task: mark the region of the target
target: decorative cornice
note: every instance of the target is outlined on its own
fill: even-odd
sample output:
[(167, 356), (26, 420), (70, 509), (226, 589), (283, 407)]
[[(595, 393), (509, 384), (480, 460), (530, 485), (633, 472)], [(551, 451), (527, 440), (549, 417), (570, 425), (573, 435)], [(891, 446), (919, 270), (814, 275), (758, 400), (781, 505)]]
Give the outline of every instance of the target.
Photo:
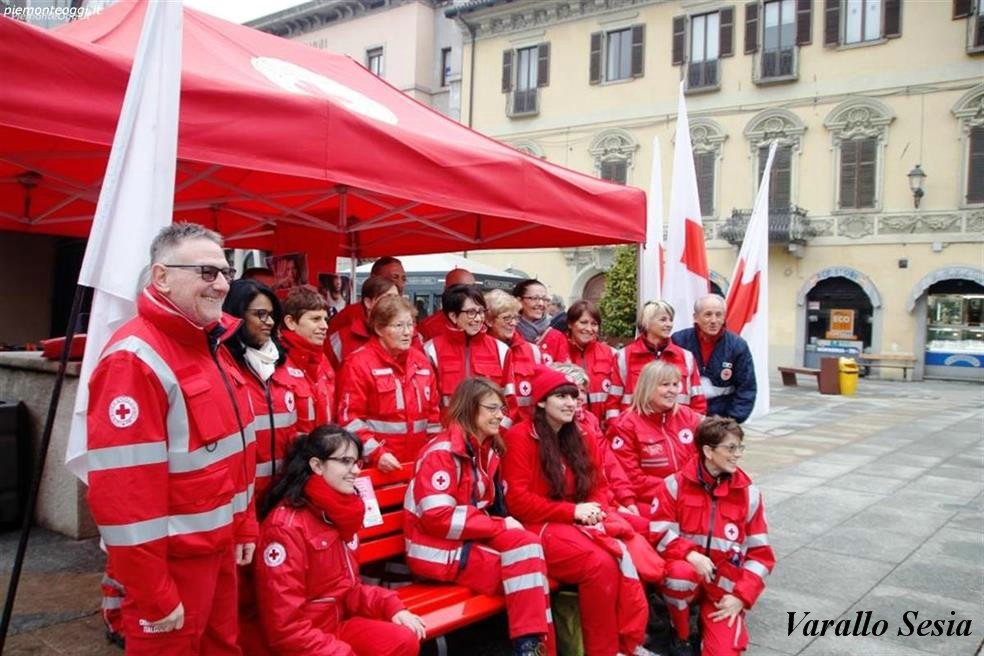
[(719, 124), (711, 119), (707, 118), (695, 118), (690, 120), (690, 132), (692, 147), (695, 152), (706, 152), (717, 151), (728, 137)]
[(772, 108), (758, 113), (750, 120), (744, 132), (754, 151), (760, 142), (776, 139), (783, 145), (790, 145), (798, 149), (800, 142), (800, 138), (806, 130), (806, 126), (800, 117), (793, 112), (783, 108)]
[(377, 13), (408, 4), (422, 4), (433, 8), (436, 4), (435, 0), (313, 0), (309, 2), (249, 21), (245, 26), (287, 38), (291, 38), (319, 30), (338, 23), (359, 18), (371, 13)]
[(964, 94), (956, 103), (951, 110), (955, 117), (961, 120), (963, 126), (967, 129), (984, 125), (984, 82), (974, 87)]
[(824, 122), (824, 126), (833, 133), (833, 137), (835, 141), (867, 137), (878, 137), (884, 139), (887, 127), (895, 118), (894, 112), (886, 105), (880, 101), (870, 98), (859, 97), (850, 99), (840, 104), (830, 112)]
[(636, 139), (627, 131), (615, 128), (602, 131), (592, 141), (588, 149), (589, 153), (597, 160), (618, 159), (630, 159), (640, 146)]
[(500, 4), (494, 3), (489, 7), (480, 2), (476, 8), (460, 12), (464, 20), (476, 27), (476, 39), (490, 38), (514, 32), (579, 20), (593, 16), (651, 5), (657, 4), (666, 0), (551, 0), (546, 2), (526, 2), (520, 1)]

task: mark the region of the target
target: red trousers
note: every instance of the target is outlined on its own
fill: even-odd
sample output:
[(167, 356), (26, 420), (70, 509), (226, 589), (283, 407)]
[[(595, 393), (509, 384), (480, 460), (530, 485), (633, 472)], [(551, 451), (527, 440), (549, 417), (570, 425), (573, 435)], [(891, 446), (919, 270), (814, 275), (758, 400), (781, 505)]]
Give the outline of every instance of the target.
[(685, 639), (689, 634), (689, 606), (694, 602), (700, 603), (700, 615), (702, 634), (702, 656), (737, 656), (747, 648), (749, 638), (745, 624), (745, 612), (743, 611), (736, 617), (732, 626), (728, 627), (728, 620), (713, 621), (708, 616), (717, 610), (714, 605), (725, 593), (714, 583), (706, 583), (698, 575), (695, 568), (683, 559), (667, 562), (667, 574), (661, 589), (668, 611), (671, 622), (679, 637)]
[(586, 656), (614, 656), (618, 653), (632, 653), (636, 647), (643, 643), (648, 616), (648, 606), (643, 587), (639, 580), (621, 570), (619, 562), (613, 554), (573, 525), (550, 523), (544, 526), (541, 535), (549, 575), (564, 583), (577, 585), (584, 648)]
[(342, 621), (335, 635), (341, 640), (349, 644), (357, 656), (417, 656), (420, 649), (420, 643), (415, 634), (409, 629), (388, 621), (357, 617), (353, 617)]
[(481, 543), (473, 541), (466, 565), (455, 580), (458, 584), (483, 594), (504, 594), (505, 598), (510, 637), (515, 638), (528, 635), (542, 635), (547, 637), (548, 652), (551, 656), (556, 653), (556, 645), (550, 611), (549, 585), (543, 548), (537, 535), (523, 529), (511, 529)]
[(108, 563), (101, 582), (102, 599), (101, 606), (102, 614), (107, 631), (123, 636), (122, 615), (122, 604), (125, 597), (125, 589), (122, 584), (115, 580)]
[(169, 572), (177, 587), (185, 615), (183, 629), (164, 633), (149, 633), (139, 620), (156, 621), (162, 617), (143, 617), (131, 598), (127, 597), (123, 603), (123, 621), (127, 655), (167, 655), (242, 656), (237, 643), (238, 624), (237, 611), (237, 574), (232, 545), (221, 553), (197, 557), (168, 559)]

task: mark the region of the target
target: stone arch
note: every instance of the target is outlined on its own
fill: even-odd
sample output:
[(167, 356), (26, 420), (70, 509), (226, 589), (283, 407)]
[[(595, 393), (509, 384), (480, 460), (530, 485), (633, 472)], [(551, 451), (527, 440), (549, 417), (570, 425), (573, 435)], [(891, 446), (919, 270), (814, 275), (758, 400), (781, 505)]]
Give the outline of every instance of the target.
[(724, 141), (727, 140), (728, 136), (717, 121), (707, 118), (699, 117), (690, 119), (690, 132), (692, 147), (695, 152), (719, 151)]
[(895, 114), (888, 105), (876, 99), (863, 97), (855, 97), (839, 104), (830, 112), (824, 120), (824, 126), (831, 132), (835, 142), (861, 137), (874, 136), (883, 139), (888, 126), (895, 118)]
[(721, 290), (723, 294), (722, 295), (726, 297), (728, 293), (730, 285), (729, 279), (715, 271), (711, 270), (709, 274), (710, 281), (716, 284)]
[(606, 162), (618, 161), (625, 162), (626, 168), (626, 180), (630, 179), (628, 173), (632, 169), (634, 156), (641, 146), (628, 130), (617, 128), (609, 128), (594, 136), (587, 150), (594, 160), (594, 171), (596, 176), (601, 176), (602, 164)]
[(772, 108), (757, 113), (749, 122), (744, 131), (745, 137), (749, 140), (753, 154), (763, 142), (778, 139), (781, 145), (792, 145), (795, 150), (799, 150), (801, 136), (806, 130), (806, 125), (799, 116), (789, 110), (780, 108)]
[(576, 273), (571, 288), (571, 302), (583, 298), (585, 289), (589, 281), (599, 274), (607, 274), (607, 271), (593, 264), (587, 266)]
[(546, 157), (541, 146), (533, 140), (529, 139), (524, 139), (513, 142), (512, 146), (516, 149), (529, 155), (542, 159), (546, 159)]
[(820, 281), (836, 277), (843, 277), (857, 284), (867, 296), (871, 303), (872, 309), (872, 317), (871, 350), (876, 353), (881, 351), (883, 312), (881, 295), (874, 283), (866, 274), (850, 267), (826, 267), (805, 281), (797, 293), (796, 298), (797, 308), (795, 314), (795, 357), (797, 363), (802, 364), (805, 360), (805, 338), (807, 334), (807, 312), (806, 299), (808, 294)]
[(953, 265), (937, 269), (922, 277), (914, 286), (909, 295), (906, 306), (909, 314), (915, 310), (918, 300), (925, 294), (929, 287), (936, 283), (944, 280), (961, 279), (972, 281), (984, 286), (984, 270), (978, 267), (959, 265)]
[(970, 157), (970, 142), (972, 130), (984, 127), (984, 82), (975, 86), (965, 93), (955, 104), (951, 110), (958, 122), (961, 145), (960, 180), (960, 192), (961, 204), (967, 206), (971, 205), (978, 206), (978, 202), (970, 202), (967, 197), (968, 193)]

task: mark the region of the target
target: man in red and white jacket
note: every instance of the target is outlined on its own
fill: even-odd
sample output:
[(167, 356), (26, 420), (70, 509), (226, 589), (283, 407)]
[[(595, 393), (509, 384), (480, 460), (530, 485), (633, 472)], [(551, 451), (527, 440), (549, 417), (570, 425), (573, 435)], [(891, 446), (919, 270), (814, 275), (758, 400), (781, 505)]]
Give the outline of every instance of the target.
[(258, 532), (252, 502), (255, 470), (255, 441), (245, 381), (221, 343), (239, 324), (220, 310), (234, 272), (227, 267), (220, 235), (193, 224), (175, 224), (162, 230), (151, 245), (151, 281), (138, 300), (138, 314), (111, 337), (90, 380), (87, 420), (88, 502), (103, 539), (114, 576), (127, 590), (122, 612), (127, 653), (238, 654), (236, 564), (250, 563)]

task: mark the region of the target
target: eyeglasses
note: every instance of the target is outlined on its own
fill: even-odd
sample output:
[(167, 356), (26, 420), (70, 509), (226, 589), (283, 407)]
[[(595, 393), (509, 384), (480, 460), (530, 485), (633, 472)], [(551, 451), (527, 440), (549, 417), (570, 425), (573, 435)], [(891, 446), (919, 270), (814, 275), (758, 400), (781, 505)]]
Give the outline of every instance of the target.
[(274, 315), (271, 310), (261, 309), (247, 309), (245, 312), (253, 316), (260, 321), (263, 322), (271, 321), (271, 322), (275, 321)]
[(519, 315), (501, 315), (497, 318), (506, 324), (514, 324), (518, 323), (519, 319)]
[(487, 311), (483, 308), (473, 308), (469, 309), (460, 311), (460, 314), (463, 314), (472, 320), (480, 316), (484, 316)]
[(342, 457), (331, 457), (331, 456), (324, 459), (327, 461), (333, 461), (338, 462), (351, 471), (354, 467), (364, 468), (366, 462), (362, 459), (348, 456)]
[(738, 455), (744, 454), (746, 447), (744, 444), (735, 444), (725, 445), (721, 444), (714, 448), (723, 448), (731, 455), (739, 454)]
[(480, 406), (493, 414), (501, 414), (505, 415), (508, 411), (508, 407), (504, 405), (492, 404), (483, 404), (479, 403)]
[(522, 296), (521, 298), (535, 303), (540, 302), (546, 303), (550, 301), (550, 297), (546, 296)]
[(171, 268), (196, 269), (204, 282), (214, 282), (220, 273), (224, 276), (226, 280), (231, 282), (235, 278), (236, 270), (234, 267), (218, 267), (210, 265), (172, 264), (164, 264), (165, 267)]
[(386, 327), (394, 330), (398, 332), (407, 332), (412, 331), (415, 327), (413, 323), (395, 323), (393, 324), (387, 324)]

